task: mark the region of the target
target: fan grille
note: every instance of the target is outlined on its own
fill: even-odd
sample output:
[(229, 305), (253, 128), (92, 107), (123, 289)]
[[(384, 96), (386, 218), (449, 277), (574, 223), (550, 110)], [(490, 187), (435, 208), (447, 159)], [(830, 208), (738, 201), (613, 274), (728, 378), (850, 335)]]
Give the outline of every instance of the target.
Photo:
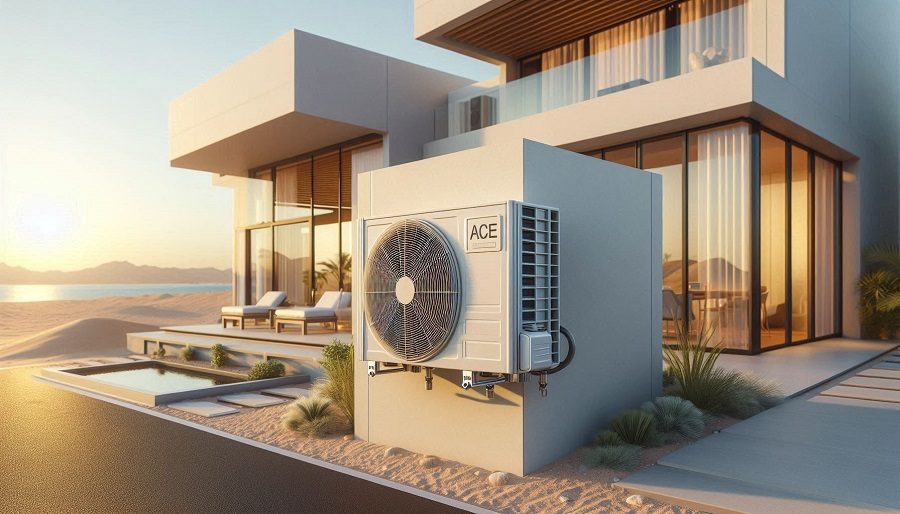
[(460, 298), (460, 285), (458, 264), (450, 244), (438, 228), (424, 220), (408, 219), (394, 223), (388, 227), (375, 243), (367, 258), (364, 281), (367, 322), (380, 343), (396, 356), (406, 361), (421, 362), (436, 356), (449, 342), (457, 322)]

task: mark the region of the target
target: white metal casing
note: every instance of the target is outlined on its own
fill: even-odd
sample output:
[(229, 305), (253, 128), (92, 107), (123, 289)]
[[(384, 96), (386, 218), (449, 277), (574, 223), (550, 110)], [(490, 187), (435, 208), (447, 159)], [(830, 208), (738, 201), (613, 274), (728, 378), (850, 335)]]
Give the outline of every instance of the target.
[[(425, 220), (440, 229), (449, 242), (458, 262), (461, 287), (459, 316), (453, 334), (444, 349), (427, 361), (407, 362), (399, 358), (381, 344), (373, 331), (365, 314), (365, 302), (361, 303), (364, 318), (362, 338), (362, 360), (419, 365), (443, 369), (466, 370), (493, 373), (516, 373), (553, 367), (559, 361), (558, 236), (558, 213), (556, 209), (509, 201), (500, 203), (449, 210), (364, 219), (360, 223), (360, 247), (365, 250), (360, 260), (364, 263), (377, 240), (392, 224), (409, 219)], [(537, 345), (534, 350), (542, 355), (520, 355), (520, 336), (526, 324), (538, 340), (548, 342), (538, 336), (545, 329), (549, 336), (549, 345)], [(545, 229), (543, 247), (548, 255), (535, 257), (530, 237), (521, 235), (533, 233), (535, 211), (547, 220), (536, 222)], [(553, 269), (553, 277), (532, 277), (532, 261), (540, 261), (546, 265), (543, 269)], [(535, 287), (541, 287), (541, 298), (533, 299)], [(494, 238), (491, 225), (500, 225)]]

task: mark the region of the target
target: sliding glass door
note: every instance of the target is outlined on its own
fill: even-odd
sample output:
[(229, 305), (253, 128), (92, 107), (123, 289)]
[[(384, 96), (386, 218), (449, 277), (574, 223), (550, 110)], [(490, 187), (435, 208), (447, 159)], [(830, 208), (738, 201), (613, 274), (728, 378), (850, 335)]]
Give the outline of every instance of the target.
[[(244, 228), (246, 235), (246, 301), (253, 304), (270, 289), (287, 292), (287, 301), (294, 305), (310, 305), (315, 303), (325, 291), (350, 291), (352, 271), (352, 183), (354, 174), (383, 167), (383, 153), (381, 139), (368, 138), (360, 142), (340, 145), (295, 158), (287, 162), (250, 172), (253, 186), (268, 185), (252, 203), (254, 216), (248, 218)], [(260, 208), (260, 202), (268, 199), (268, 209)]]
[(674, 338), (674, 323), (689, 320), (693, 331), (702, 322), (716, 325), (720, 342), (726, 349), (747, 354), (840, 334), (840, 165), (746, 119), (597, 151), (588, 154), (662, 175), (662, 301), (664, 342)]
[(702, 320), (715, 323), (723, 346), (731, 349), (750, 350), (751, 334), (751, 155), (750, 126), (746, 122), (729, 125), (689, 134), (688, 193), (688, 279), (692, 298), (698, 305)]

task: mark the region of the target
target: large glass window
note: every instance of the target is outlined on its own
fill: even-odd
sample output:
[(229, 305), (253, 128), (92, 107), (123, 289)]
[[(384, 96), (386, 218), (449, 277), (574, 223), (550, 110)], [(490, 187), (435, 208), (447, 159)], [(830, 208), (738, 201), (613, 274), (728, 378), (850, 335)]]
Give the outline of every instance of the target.
[(810, 184), (809, 175), (809, 152), (792, 145), (791, 152), (791, 281), (792, 343), (808, 339), (810, 302), (809, 287), (809, 212), (810, 208), (809, 195)]
[(663, 336), (669, 338), (674, 336), (674, 323), (687, 319), (695, 320), (694, 305), (688, 300), (687, 309), (683, 299), (684, 287), (683, 228), (683, 137), (677, 136), (664, 139), (646, 142), (642, 146), (643, 168), (662, 175), (662, 240), (663, 324)]
[(787, 206), (787, 168), (786, 157), (787, 147), (785, 141), (764, 131), (760, 134), (760, 311), (760, 322), (761, 328), (760, 343), (763, 348), (780, 345), (786, 343), (786, 335), (788, 314), (786, 274), (787, 268), (787, 222), (786, 218)]
[(314, 223), (315, 230), (314, 239), (315, 283), (314, 300), (318, 299), (324, 291), (340, 290), (343, 270), (340, 264), (340, 230), (339, 226), (340, 216), (340, 153), (336, 151), (314, 158), (314, 200), (315, 204)]
[(253, 305), (267, 292), (272, 288), (272, 233), (268, 228), (250, 230), (248, 236), (248, 302)]
[(744, 122), (731, 125), (689, 134), (688, 199), (688, 243), (690, 264), (688, 274), (691, 291), (699, 306), (701, 318), (716, 323), (724, 348), (751, 350), (750, 314), (751, 278), (751, 210), (750, 206), (751, 180), (750, 126)]
[(309, 222), (301, 222), (274, 226), (275, 248), (275, 277), (278, 285), (277, 289), (285, 292), (289, 303), (295, 305), (306, 305), (309, 300), (310, 291), (309, 284), (310, 256), (310, 233)]
[(835, 222), (836, 204), (835, 185), (836, 169), (832, 162), (816, 156), (814, 172), (815, 196), (814, 202), (815, 222), (814, 240), (815, 244), (815, 281), (814, 285), (815, 297), (815, 337), (830, 335), (836, 332), (836, 313), (835, 290), (836, 277), (835, 268)]
[[(295, 305), (308, 305), (315, 302), (325, 290), (350, 290), (352, 272), (352, 185), (354, 170), (365, 171), (383, 167), (381, 141), (369, 141), (311, 154), (274, 168), (268, 168), (251, 173), (253, 187), (268, 184), (267, 194), (255, 195), (254, 203), (247, 210), (260, 213), (246, 217), (247, 245), (247, 301), (253, 303), (268, 290), (286, 291), (289, 302)], [(257, 204), (267, 198), (269, 202), (268, 210)]]
[(603, 152), (603, 159), (609, 161), (632, 167), (637, 167), (636, 158), (636, 148), (633, 144), (619, 147), (612, 149), (608, 149)]
[[(675, 321), (689, 320), (694, 331), (699, 321), (716, 324), (721, 342), (728, 349), (753, 352), (839, 334), (841, 306), (837, 285), (840, 281), (839, 256), (839, 167), (835, 162), (804, 149), (783, 137), (760, 127), (758, 152), (753, 154), (753, 123), (742, 121), (585, 153), (589, 155), (632, 166), (638, 162), (644, 169), (662, 174), (662, 299), (664, 341), (672, 340)], [(758, 219), (753, 219), (752, 204), (755, 194), (759, 203)], [(754, 306), (759, 305), (759, 325), (753, 326)], [(758, 289), (753, 290), (753, 269), (758, 269)], [(682, 163), (683, 144), (687, 144), (688, 164)], [(757, 241), (753, 237), (754, 220), (760, 229)], [(759, 166), (758, 182), (754, 183), (753, 168)], [(685, 243), (689, 249), (686, 257), (682, 255)]]
[(285, 220), (310, 216), (312, 203), (312, 160), (308, 158), (299, 162), (277, 168), (275, 172), (275, 220)]

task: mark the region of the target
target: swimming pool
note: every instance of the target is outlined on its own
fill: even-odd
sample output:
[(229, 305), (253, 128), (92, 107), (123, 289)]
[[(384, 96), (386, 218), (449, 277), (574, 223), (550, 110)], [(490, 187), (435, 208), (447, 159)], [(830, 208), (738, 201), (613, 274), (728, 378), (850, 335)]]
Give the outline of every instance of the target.
[(205, 368), (185, 363), (157, 360), (70, 368), (46, 368), (41, 370), (41, 378), (96, 393), (148, 406), (155, 406), (180, 401), (269, 388), (308, 381), (308, 375), (291, 375), (269, 379), (248, 381), (245, 374)]
[(122, 386), (155, 394), (164, 394), (205, 388), (244, 381), (241, 378), (227, 375), (169, 366), (158, 362), (145, 362), (138, 365), (130, 365), (128, 369), (97, 369), (85, 368), (83, 373), (79, 374), (107, 384)]

